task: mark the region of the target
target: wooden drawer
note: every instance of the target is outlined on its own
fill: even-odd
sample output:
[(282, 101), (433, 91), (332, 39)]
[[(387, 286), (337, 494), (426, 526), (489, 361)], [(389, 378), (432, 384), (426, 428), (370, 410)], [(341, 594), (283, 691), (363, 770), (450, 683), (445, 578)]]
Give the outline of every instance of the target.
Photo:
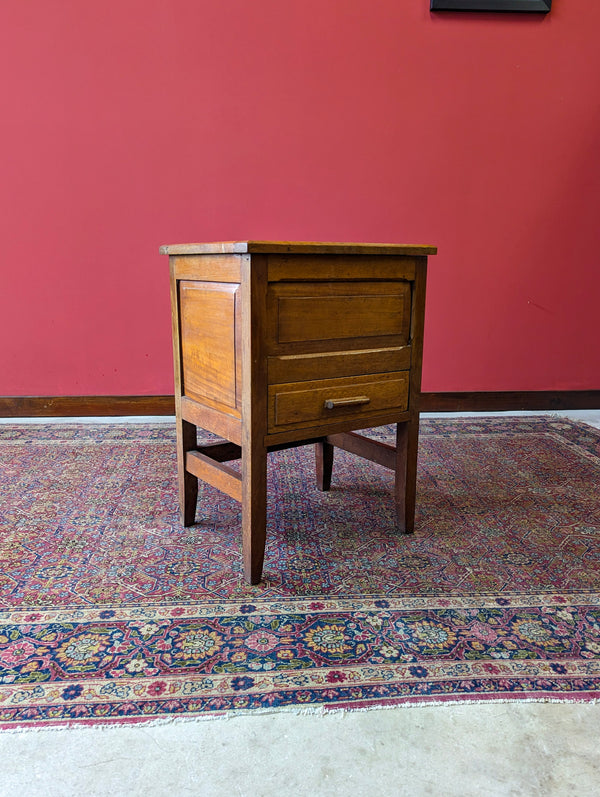
[(369, 416), (388, 410), (406, 411), (408, 403), (409, 371), (405, 371), (372, 376), (363, 376), (340, 379), (324, 379), (311, 382), (292, 383), (271, 385), (268, 392), (268, 432), (322, 424), (346, 418), (351, 419), (365, 418), (367, 424)]
[(408, 341), (410, 326), (411, 284), (406, 281), (358, 281), (354, 282), (296, 282), (269, 284), (267, 310), (269, 322), (268, 334), (270, 346), (273, 353), (282, 348), (297, 351), (326, 351), (345, 347), (358, 348), (371, 348), (377, 346), (404, 346)]

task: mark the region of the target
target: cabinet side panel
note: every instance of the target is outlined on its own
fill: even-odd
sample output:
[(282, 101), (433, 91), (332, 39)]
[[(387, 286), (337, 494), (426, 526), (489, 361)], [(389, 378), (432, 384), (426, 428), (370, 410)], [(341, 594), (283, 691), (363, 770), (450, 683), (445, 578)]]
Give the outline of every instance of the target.
[(194, 281), (180, 281), (181, 340), (183, 380), (182, 393), (200, 402), (213, 406), (223, 405), (228, 408), (236, 409), (236, 367), (235, 316), (236, 296), (239, 289), (238, 284)]

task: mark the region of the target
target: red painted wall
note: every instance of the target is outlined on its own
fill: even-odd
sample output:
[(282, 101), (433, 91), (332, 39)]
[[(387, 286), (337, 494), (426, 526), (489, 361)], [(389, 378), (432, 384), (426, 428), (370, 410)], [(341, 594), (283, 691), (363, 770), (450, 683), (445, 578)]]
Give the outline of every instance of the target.
[(2, 278), (0, 298), (0, 395), (162, 394), (172, 390), (167, 261), (157, 254), (160, 243), (238, 238), (385, 241), (438, 244), (440, 254), (431, 260), (426, 326), (424, 390), (600, 389), (600, 356), (598, 347), (600, 148), (600, 3), (589, 0), (555, 0), (551, 15), (430, 14), (427, 0), (253, 0), (31, 0), (0, 4), (1, 146), (0, 207)]

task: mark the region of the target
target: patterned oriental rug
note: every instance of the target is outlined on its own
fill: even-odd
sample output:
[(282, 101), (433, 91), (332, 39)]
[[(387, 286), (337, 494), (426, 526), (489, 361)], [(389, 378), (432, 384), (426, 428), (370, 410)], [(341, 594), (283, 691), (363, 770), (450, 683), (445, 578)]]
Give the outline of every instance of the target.
[[(363, 709), (412, 703), (499, 700), (595, 700), (600, 696), (600, 431), (581, 423), (531, 417), (423, 421), (419, 465), (417, 531), (412, 537), (395, 533), (391, 472), (337, 450), (331, 493), (315, 490), (312, 448), (293, 449), (269, 456), (269, 521), (265, 579), (259, 587), (247, 587), (241, 576), (240, 505), (212, 488), (201, 485), (198, 525), (185, 529), (178, 522), (174, 430), (168, 425), (0, 425), (0, 728), (48, 725), (148, 721), (175, 715), (197, 717), (247, 711)], [(384, 440), (392, 431), (383, 427), (370, 432)]]

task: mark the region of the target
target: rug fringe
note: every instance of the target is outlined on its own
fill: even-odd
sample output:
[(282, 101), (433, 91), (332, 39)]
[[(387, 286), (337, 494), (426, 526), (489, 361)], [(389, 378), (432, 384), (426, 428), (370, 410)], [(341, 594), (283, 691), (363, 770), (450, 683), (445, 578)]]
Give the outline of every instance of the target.
[(193, 716), (175, 715), (145, 719), (132, 718), (121, 718), (112, 722), (79, 721), (42, 725), (5, 726), (0, 728), (0, 734), (14, 734), (69, 731), (88, 729), (104, 731), (115, 729), (161, 727), (196, 723), (226, 721), (234, 719), (280, 715), (295, 716), (311, 716), (321, 718), (329, 716), (345, 716), (360, 713), (409, 709), (424, 709), (455, 708), (466, 705), (471, 706), (484, 706), (536, 704), (593, 705), (600, 704), (600, 698), (571, 697), (566, 699), (553, 697), (512, 699), (493, 696), (485, 699), (472, 697), (424, 702), (420, 699), (391, 704), (332, 706), (321, 704), (309, 707), (288, 707), (230, 711), (222, 713), (202, 714)]

